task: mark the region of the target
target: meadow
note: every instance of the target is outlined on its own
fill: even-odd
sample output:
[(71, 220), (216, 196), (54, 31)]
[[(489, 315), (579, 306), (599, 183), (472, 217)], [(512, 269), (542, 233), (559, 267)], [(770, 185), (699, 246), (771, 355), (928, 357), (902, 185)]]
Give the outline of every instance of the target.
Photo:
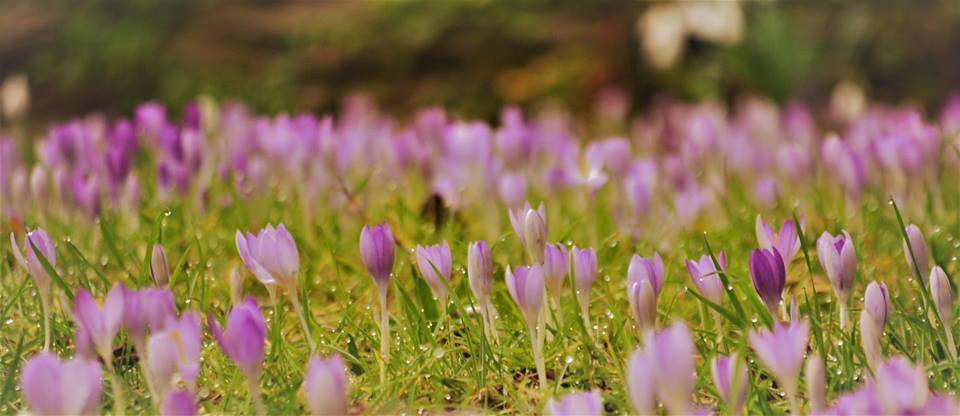
[(952, 334), (958, 329), (953, 299), (960, 247), (960, 99), (931, 116), (917, 109), (872, 103), (862, 112), (838, 117), (795, 102), (781, 106), (754, 96), (730, 105), (662, 100), (629, 115), (624, 97), (612, 94), (585, 115), (554, 107), (525, 112), (510, 106), (494, 121), (473, 120), (430, 107), (404, 118), (383, 113), (367, 98), (351, 96), (336, 114), (257, 115), (239, 103), (200, 97), (178, 114), (153, 101), (120, 118), (93, 115), (57, 123), (35, 138), (17, 134), (0, 140), (0, 232), (12, 242), (0, 247), (0, 413), (425, 414), (443, 413), (580, 414), (666, 413), (957, 414), (960, 367)]

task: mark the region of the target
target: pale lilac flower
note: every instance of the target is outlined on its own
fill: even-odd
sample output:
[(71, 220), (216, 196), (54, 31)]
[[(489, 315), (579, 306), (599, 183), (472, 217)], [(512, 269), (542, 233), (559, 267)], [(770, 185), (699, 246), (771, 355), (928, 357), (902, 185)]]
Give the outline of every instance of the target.
[(598, 416), (603, 414), (600, 391), (596, 389), (587, 392), (573, 393), (567, 394), (559, 398), (559, 400), (552, 398), (548, 400), (545, 411), (546, 414), (556, 416), (588, 416), (593, 415)]
[(544, 248), (544, 260), (543, 267), (546, 289), (557, 300), (562, 293), (564, 284), (569, 268), (569, 258), (567, 248), (561, 244), (546, 244)]
[(82, 326), (95, 347), (100, 357), (106, 360), (112, 358), (112, 343), (118, 331), (123, 319), (124, 307), (124, 286), (118, 283), (113, 286), (108, 293), (101, 307), (85, 288), (79, 288), (74, 299), (74, 307), (73, 314), (78, 326)]
[(170, 273), (166, 255), (162, 245), (160, 244), (154, 244), (152, 251), (150, 265), (150, 273), (157, 287), (162, 287), (166, 286), (170, 278)]
[(161, 416), (194, 416), (198, 414), (198, 408), (195, 397), (190, 390), (180, 389), (176, 390), (171, 390), (164, 398), (159, 410)]
[(671, 326), (648, 338), (647, 346), (653, 365), (655, 378), (657, 386), (657, 394), (669, 413), (678, 414), (685, 414), (690, 408), (696, 378), (695, 374), (694, 357), (696, 351), (691, 339), (690, 333), (683, 321), (678, 321)]
[(771, 315), (776, 316), (776, 308), (782, 297), (782, 292), (785, 286), (786, 279), (785, 274), (785, 265), (781, 256), (776, 248), (770, 249), (757, 248), (751, 251), (749, 267), (753, 284), (755, 289), (770, 311)]
[(813, 412), (822, 412), (826, 407), (826, 380), (824, 363), (818, 355), (812, 355), (807, 360), (805, 368), (805, 374), (808, 400), (810, 404), (810, 410)]
[(757, 214), (755, 229), (759, 247), (768, 249), (772, 248), (776, 248), (783, 258), (785, 264), (789, 265), (800, 249), (800, 241), (793, 220), (785, 220), (776, 235), (770, 225), (763, 220), (761, 215)]
[(535, 326), (543, 303), (544, 291), (544, 278), (542, 268), (539, 264), (534, 264), (529, 266), (517, 266), (512, 269), (508, 266), (505, 272), (505, 278), (508, 290), (510, 294), (523, 314), (527, 322), (528, 326)]
[(435, 297), (439, 300), (441, 305), (446, 305), (447, 290), (444, 282), (449, 282), (452, 271), (452, 256), (448, 243), (444, 240), (442, 244), (426, 246), (417, 245), (415, 250), (418, 267), (424, 279), (432, 290)]
[(820, 262), (830, 281), (841, 303), (845, 303), (849, 296), (856, 273), (856, 254), (850, 234), (845, 231), (836, 236), (825, 231), (817, 241), (817, 251)]
[[(734, 413), (743, 407), (746, 399), (748, 384), (747, 364), (739, 358), (737, 352), (730, 355), (719, 355), (714, 358), (711, 363), (711, 370), (714, 383), (720, 396), (727, 404)], [(732, 384), (736, 381), (736, 385)], [(736, 396), (732, 395), (736, 392)]]
[(634, 410), (638, 414), (654, 414), (656, 407), (656, 381), (654, 378), (654, 367), (653, 360), (650, 354), (641, 348), (637, 348), (631, 355), (627, 365), (626, 381), (630, 400)]
[(641, 281), (648, 281), (653, 289), (655, 296), (658, 296), (662, 288), (665, 277), (664, 266), (659, 253), (655, 253), (652, 258), (643, 258), (638, 255), (633, 255), (629, 264), (627, 280), (628, 287)]
[(279, 224), (276, 228), (269, 224), (257, 234), (236, 232), (236, 244), (240, 255), (245, 265), (256, 277), (260, 282), (269, 287), (278, 285), (286, 290), (295, 292), (297, 283), (297, 276), (300, 264), (298, 251), (294, 240), (283, 224)]
[(127, 331), (129, 336), (133, 339), (135, 346), (142, 349), (145, 345), (147, 331), (157, 331), (162, 330), (167, 322), (168, 317), (176, 318), (176, 308), (172, 292), (168, 289), (147, 288), (138, 290), (123, 288), (124, 297), (123, 308), (123, 326)]
[(520, 240), (521, 244), (533, 261), (538, 263), (543, 261), (543, 247), (546, 242), (547, 228), (545, 209), (542, 201), (537, 210), (533, 210), (527, 202), (523, 208), (507, 210), (508, 212), (512, 227)]
[[(698, 261), (688, 260), (686, 264), (689, 273), (693, 281), (702, 295), (711, 301), (718, 304), (721, 302), (722, 295), (724, 291), (722, 281), (710, 255), (703, 255)], [(727, 263), (725, 254), (722, 250), (717, 258), (722, 271), (725, 272)]]
[(598, 271), (596, 251), (592, 248), (579, 248), (574, 246), (571, 251), (571, 255), (573, 266), (574, 281), (576, 286), (578, 299), (581, 303), (581, 307), (587, 310), (589, 305), (590, 295), (592, 288), (597, 276)]
[(493, 266), (490, 248), (487, 242), (483, 240), (479, 240), (470, 243), (468, 246), (468, 253), (467, 270), (469, 283), (474, 295), (481, 304), (484, 304), (490, 300), (490, 293), (492, 285), (493, 275)]
[(864, 298), (864, 310), (873, 321), (878, 330), (882, 331), (886, 323), (889, 306), (889, 302), (888, 293), (886, 285), (882, 282), (873, 281), (866, 287)]
[(935, 266), (929, 276), (931, 293), (933, 298), (933, 302), (942, 321), (949, 325), (952, 317), (952, 307), (954, 298), (948, 277), (944, 271), (940, 266)]
[(347, 386), (346, 369), (343, 361), (339, 354), (334, 354), (325, 359), (315, 356), (310, 358), (303, 384), (303, 391), (311, 413), (316, 415), (347, 414)]
[(96, 361), (78, 358), (68, 361), (61, 361), (53, 353), (42, 352), (28, 359), (21, 372), (21, 385), (22, 395), (34, 414), (43, 415), (75, 415), (99, 413), (102, 379), (100, 367)]
[(886, 414), (902, 414), (921, 410), (929, 397), (929, 388), (925, 368), (921, 365), (914, 365), (905, 358), (898, 356), (890, 359), (878, 366), (875, 373), (877, 397)]
[(507, 207), (512, 208), (518, 207), (525, 201), (527, 192), (527, 184), (526, 177), (521, 174), (513, 173), (505, 173), (500, 176), (498, 183), (498, 191), (501, 199)]
[(394, 264), (395, 246), (394, 238), (388, 223), (384, 222), (373, 226), (365, 225), (361, 231), (360, 238), (360, 252), (364, 265), (382, 291), (386, 290), (391, 272)]
[(199, 371), (201, 347), (201, 327), (199, 314), (194, 311), (187, 311), (178, 319), (168, 316), (168, 321), (163, 330), (152, 333), (149, 338), (146, 356), (150, 373), (150, 378), (160, 397), (164, 396), (167, 391), (177, 386), (175, 374), (192, 389), (196, 387), (196, 379)]
[[(910, 224), (906, 229), (907, 236), (909, 237), (909, 247), (905, 239), (902, 243), (910, 274), (919, 269), (920, 276), (924, 276), (928, 273), (929, 267), (929, 255), (928, 248), (921, 230), (915, 224)], [(916, 269), (913, 260), (916, 257)], [(911, 247), (913, 251), (911, 257)]]
[(628, 283), (627, 292), (628, 301), (631, 314), (643, 330), (653, 329), (656, 322), (657, 295), (649, 280), (639, 280), (638, 282)]
[(807, 346), (809, 323), (804, 320), (787, 323), (774, 323), (773, 332), (766, 329), (758, 330), (751, 330), (749, 334), (749, 342), (760, 361), (770, 372), (789, 397), (794, 406), (798, 386), (797, 382), (799, 378)]
[[(42, 255), (51, 266), (56, 266), (56, 253), (54, 247), (53, 241), (45, 231), (41, 229), (37, 229), (29, 232), (23, 242), (23, 249), (19, 248), (14, 233), (10, 234), (12, 252), (17, 260), (23, 267), (27, 269), (41, 293), (49, 293), (49, 289), (52, 282), (51, 278), (43, 267), (38, 257), (38, 254)], [(32, 246), (35, 246), (37, 250), (34, 250)]]
[(208, 322), (211, 331), (218, 343), (226, 354), (242, 369), (246, 377), (254, 381), (258, 380), (262, 368), (264, 356), (266, 331), (265, 323), (256, 301), (253, 297), (248, 297), (245, 301), (233, 307), (228, 316), (225, 329), (221, 331), (216, 319), (212, 314), (208, 316)]

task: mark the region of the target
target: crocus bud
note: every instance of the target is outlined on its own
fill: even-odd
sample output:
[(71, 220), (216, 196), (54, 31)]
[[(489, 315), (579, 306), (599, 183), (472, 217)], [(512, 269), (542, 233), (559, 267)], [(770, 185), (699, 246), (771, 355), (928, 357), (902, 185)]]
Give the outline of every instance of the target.
[(641, 329), (646, 330), (654, 328), (656, 320), (656, 314), (657, 298), (656, 293), (649, 280), (642, 280), (632, 283), (627, 283), (630, 285), (627, 289), (627, 295), (631, 314), (633, 315)]
[(871, 369), (875, 369), (882, 357), (882, 352), (880, 342), (882, 334), (882, 327), (877, 326), (877, 323), (871, 315), (868, 310), (864, 309), (861, 313), (859, 322), (861, 346), (863, 348), (867, 364)]
[(258, 380), (263, 364), (266, 332), (265, 323), (256, 301), (253, 297), (248, 297), (244, 302), (234, 306), (228, 316), (225, 329), (221, 331), (216, 319), (212, 314), (207, 317), (211, 332), (225, 353), (241, 368), (248, 379)]
[[(199, 368), (201, 348), (201, 327), (199, 314), (193, 310), (185, 313), (179, 320), (170, 317), (164, 330), (155, 332), (150, 335), (147, 347), (147, 367), (150, 371), (150, 376), (159, 397), (163, 397), (168, 391), (176, 388), (177, 384), (175, 375), (179, 375), (179, 379), (183, 381), (191, 388), (195, 387)], [(250, 340), (255, 343), (255, 338)]]
[(771, 314), (776, 316), (776, 308), (781, 299), (786, 280), (785, 273), (785, 265), (782, 258), (777, 249), (765, 249), (759, 248), (751, 251), (749, 267), (753, 284), (757, 292), (766, 305)]
[[(714, 383), (720, 396), (735, 413), (742, 408), (745, 402), (748, 385), (747, 365), (738, 356), (736, 352), (729, 355), (719, 355), (714, 358), (711, 363), (711, 370)], [(736, 385), (732, 384), (736, 381)]]
[[(687, 261), (687, 269), (693, 281), (702, 295), (711, 301), (718, 304), (721, 302), (723, 291), (723, 285), (712, 259), (710, 255), (704, 255), (698, 261), (690, 260)], [(718, 259), (722, 271), (726, 272), (726, 258), (724, 252), (721, 250)]]
[(873, 321), (877, 328), (882, 331), (885, 325), (889, 306), (887, 286), (881, 282), (874, 281), (869, 284), (865, 291), (864, 306), (864, 310)]
[(856, 254), (850, 235), (845, 231), (838, 235), (834, 236), (825, 231), (817, 241), (817, 251), (820, 262), (841, 302), (845, 303), (849, 296), (856, 272)]
[[(525, 223), (527, 215), (532, 211), (533, 211), (528, 202), (521, 208), (512, 208), (508, 210), (509, 217), (513, 230), (517, 235), (524, 250), (527, 247), (525, 233)], [(541, 203), (535, 212), (546, 222), (545, 209), (543, 203)]]
[(101, 393), (102, 377), (100, 367), (97, 361), (78, 358), (68, 361), (60, 361), (53, 353), (43, 352), (32, 357), (24, 364), (21, 374), (21, 383), (22, 395), (34, 414), (43, 415), (81, 415), (98, 413)]
[[(51, 266), (56, 266), (56, 254), (52, 240), (44, 230), (37, 229), (28, 233), (23, 243), (23, 249), (19, 249), (14, 233), (10, 234), (12, 252), (22, 267), (26, 268), (42, 293), (49, 293), (49, 289), (52, 282), (51, 278), (41, 264), (38, 254), (43, 256)], [(36, 246), (36, 250), (32, 249)]]
[(391, 272), (394, 265), (395, 247), (395, 241), (391, 230), (388, 224), (385, 222), (373, 226), (365, 225), (362, 230), (360, 236), (360, 253), (365, 267), (374, 279), (381, 290), (386, 290)]
[[(909, 247), (906, 238), (902, 243), (908, 266), (911, 274), (918, 270), (921, 276), (927, 275), (929, 268), (929, 253), (928, 248), (921, 230), (915, 224), (910, 224), (906, 229), (906, 233), (909, 240)], [(916, 269), (914, 265), (914, 257), (916, 260)], [(910, 250), (912, 247), (912, 257)]]
[(664, 266), (659, 253), (655, 253), (652, 258), (643, 258), (638, 255), (633, 255), (629, 264), (627, 276), (628, 287), (637, 282), (644, 280), (649, 282), (654, 292), (654, 296), (658, 296), (662, 288), (665, 277)]
[(952, 313), (952, 306), (954, 298), (948, 277), (944, 271), (940, 266), (935, 266), (931, 272), (930, 277), (930, 288), (934, 304), (940, 317), (941, 321), (948, 325), (951, 323)]
[(562, 294), (564, 282), (569, 268), (569, 260), (567, 248), (560, 244), (546, 244), (544, 248), (544, 260), (543, 267), (546, 289), (555, 298), (559, 298)]
[(682, 321), (678, 321), (669, 327), (652, 337), (652, 341), (646, 344), (649, 350), (653, 364), (658, 396), (670, 414), (685, 414), (690, 408), (695, 381), (694, 356), (696, 352), (688, 329)]
[(452, 270), (452, 256), (448, 243), (444, 240), (442, 245), (438, 244), (437, 245), (425, 246), (418, 245), (415, 250), (418, 267), (423, 277), (430, 287), (436, 297), (442, 305), (446, 305), (447, 290), (444, 283), (449, 281)]
[(493, 275), (493, 267), (492, 258), (489, 245), (483, 240), (471, 242), (468, 246), (468, 255), (467, 268), (469, 284), (475, 296), (480, 304), (485, 304), (489, 301)]
[(765, 329), (757, 331), (752, 329), (749, 334), (749, 341), (760, 361), (770, 372), (779, 384), (786, 391), (789, 396), (794, 397), (798, 387), (797, 382), (799, 378), (807, 346), (809, 323), (804, 320), (785, 323), (775, 323), (772, 331)]
[(528, 326), (535, 326), (543, 303), (544, 287), (544, 280), (542, 268), (539, 264), (534, 264), (530, 266), (516, 266), (513, 270), (508, 266), (505, 272), (505, 279), (509, 293), (516, 303), (526, 319)]
[(253, 273), (260, 282), (267, 286), (278, 285), (284, 288), (290, 293), (295, 293), (299, 268), (299, 256), (296, 244), (288, 230), (281, 224), (275, 228), (269, 224), (256, 235), (248, 232), (245, 236), (238, 230), (236, 234), (236, 242), (239, 254), (247, 268)]
[(631, 403), (636, 414), (654, 414), (656, 407), (656, 381), (654, 378), (654, 372), (653, 363), (649, 353), (641, 348), (637, 348), (631, 355), (627, 365), (627, 372), (626, 379), (628, 391)]
[(807, 393), (811, 412), (822, 412), (826, 407), (826, 384), (824, 363), (818, 355), (811, 355), (807, 360), (805, 370)]
[(303, 391), (312, 415), (347, 414), (347, 385), (346, 370), (342, 359), (338, 354), (334, 354), (326, 359), (315, 356), (310, 358), (303, 384)]
[(544, 260), (544, 248), (547, 236), (546, 222), (544, 217), (539, 211), (529, 210), (526, 214), (523, 227), (524, 235), (525, 247), (531, 259), (536, 263), (542, 263)]
[(150, 273), (157, 287), (164, 287), (169, 283), (170, 274), (166, 254), (161, 244), (155, 244), (152, 250), (150, 266)]
[(73, 314), (78, 326), (82, 326), (92, 342), (101, 358), (106, 359), (112, 359), (112, 342), (118, 331), (123, 318), (124, 296), (124, 285), (117, 283), (111, 288), (106, 297), (101, 308), (87, 290), (83, 288), (78, 289), (74, 301), (74, 309)]
[(785, 264), (789, 265), (800, 249), (800, 242), (799, 237), (796, 232), (795, 223), (789, 219), (784, 222), (778, 232), (775, 234), (771, 226), (762, 219), (761, 215), (758, 214), (755, 225), (755, 231), (759, 247), (768, 249), (775, 248), (780, 252)]
[(164, 398), (160, 407), (160, 416), (194, 416), (198, 414), (198, 409), (195, 397), (191, 391), (182, 389), (171, 390)]
[(600, 391), (596, 389), (586, 392), (566, 394), (558, 400), (550, 398), (546, 406), (546, 414), (556, 416), (589, 416), (593, 415), (598, 416), (603, 413)]
[(596, 278), (598, 270), (596, 252), (593, 248), (582, 248), (573, 247), (571, 251), (574, 279), (581, 302), (588, 304), (591, 290)]

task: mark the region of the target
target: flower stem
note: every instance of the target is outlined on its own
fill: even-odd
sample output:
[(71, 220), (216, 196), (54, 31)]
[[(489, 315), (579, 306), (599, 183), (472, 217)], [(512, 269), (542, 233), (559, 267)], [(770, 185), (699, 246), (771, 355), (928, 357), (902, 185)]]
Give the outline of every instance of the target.
[(249, 377), (247, 378), (249, 389), (249, 391), (256, 410), (256, 414), (259, 416), (263, 416), (267, 414), (266, 408), (261, 395), (258, 377)]
[(158, 394), (152, 380), (151, 374), (147, 365), (148, 361), (145, 336), (135, 336), (133, 340), (134, 347), (138, 355), (138, 362), (150, 395), (155, 405), (159, 406), (162, 400), (162, 398), (158, 396)]
[(838, 305), (839, 309), (840, 319), (840, 326), (842, 330), (845, 330), (847, 326), (848, 316), (848, 310), (845, 302), (841, 300)]
[(290, 300), (294, 307), (304, 331), (304, 334), (308, 342), (311, 354), (317, 349), (311, 333), (307, 320), (306, 320), (304, 311), (295, 290), (289, 290), (287, 293)]
[(114, 402), (114, 414), (121, 416), (125, 415), (125, 404), (122, 386), (120, 382), (119, 375), (115, 370), (112, 359), (109, 353), (105, 353), (101, 350), (101, 357), (111, 375), (111, 384)]
[(40, 297), (42, 311), (43, 315), (44, 337), (44, 351), (50, 351), (51, 337), (50, 312), (50, 293), (48, 288), (45, 293), (41, 292)]
[(529, 329), (535, 364), (537, 369), (540, 387), (542, 390), (546, 390), (547, 386), (547, 381), (545, 369), (545, 364), (542, 355), (542, 345), (539, 341), (540, 337), (539, 333), (543, 332), (538, 329), (539, 324), (536, 323), (529, 325)]
[(583, 324), (586, 329), (587, 334), (592, 341), (593, 337), (592, 329), (590, 325), (589, 310), (589, 303), (582, 301), (580, 303), (581, 311), (581, 315), (583, 320)]
[(387, 289), (380, 290), (380, 313), (381, 351), (381, 357), (382, 361), (380, 371), (380, 379), (382, 385), (385, 382), (386, 374), (386, 367), (389, 360), (389, 316), (387, 308)]
[(945, 321), (944, 323), (944, 327), (946, 334), (949, 355), (953, 360), (957, 360), (957, 351), (952, 329)]

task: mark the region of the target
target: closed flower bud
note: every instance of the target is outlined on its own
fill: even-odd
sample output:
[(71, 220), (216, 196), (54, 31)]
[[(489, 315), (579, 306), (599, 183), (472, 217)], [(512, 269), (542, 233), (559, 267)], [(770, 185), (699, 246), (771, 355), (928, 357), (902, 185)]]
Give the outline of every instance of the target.
[(417, 264), (421, 274), (433, 292), (435, 297), (440, 301), (441, 305), (445, 305), (447, 295), (447, 291), (445, 283), (449, 281), (452, 271), (452, 255), (448, 243), (445, 241), (441, 244), (426, 246), (419, 245), (415, 248)]
[(641, 329), (646, 330), (654, 328), (656, 320), (656, 316), (657, 296), (649, 280), (641, 280), (630, 284), (627, 290), (627, 295), (631, 314), (633, 315)]
[(362, 230), (360, 236), (360, 252), (364, 265), (375, 281), (382, 290), (386, 290), (391, 272), (394, 264), (395, 246), (394, 237), (388, 224), (386, 222), (372, 226), (365, 225)]
[(560, 244), (546, 244), (544, 248), (544, 260), (543, 267), (546, 289), (555, 298), (559, 298), (562, 293), (565, 279), (569, 269), (569, 258), (567, 248)]
[(665, 277), (664, 266), (659, 253), (655, 253), (652, 258), (643, 258), (638, 255), (632, 256), (628, 269), (627, 276), (628, 287), (634, 283), (644, 280), (649, 282), (654, 292), (655, 296), (658, 296), (662, 288)]
[(654, 378), (654, 371), (652, 358), (649, 353), (641, 348), (637, 348), (630, 356), (627, 366), (626, 382), (631, 403), (636, 414), (654, 414), (656, 407), (656, 381)]
[(320, 415), (347, 414), (347, 382), (345, 365), (339, 354), (334, 354), (326, 359), (315, 356), (310, 358), (303, 384), (303, 390), (311, 414)]
[[(912, 274), (918, 271), (921, 277), (927, 275), (929, 268), (929, 253), (928, 248), (921, 230), (915, 224), (910, 224), (906, 229), (908, 240), (903, 240), (903, 247), (908, 266), (910, 268), (909, 272)], [(913, 262), (916, 258), (916, 263)]]
[(161, 244), (155, 244), (152, 250), (150, 266), (150, 273), (157, 287), (163, 287), (167, 285), (169, 281), (170, 275), (166, 254)]
[(952, 306), (954, 298), (948, 277), (944, 271), (940, 266), (935, 266), (931, 272), (930, 277), (930, 288), (934, 304), (941, 319), (945, 324), (950, 325), (952, 314)]
[(749, 267), (753, 284), (755, 289), (762, 300), (763, 300), (771, 314), (775, 316), (777, 306), (781, 299), (786, 280), (785, 273), (785, 265), (782, 258), (777, 249), (765, 249), (759, 248), (751, 251)]
[(543, 303), (544, 289), (544, 279), (542, 269), (539, 264), (534, 264), (530, 266), (518, 266), (512, 270), (508, 265), (505, 274), (505, 278), (508, 290), (510, 294), (520, 309), (529, 326), (535, 326)]
[(468, 247), (468, 253), (467, 270), (469, 283), (474, 295), (481, 304), (485, 304), (489, 300), (493, 276), (493, 266), (490, 248), (487, 242), (483, 240), (480, 240), (469, 243)]
[(835, 237), (828, 232), (823, 233), (817, 242), (817, 252), (820, 262), (841, 302), (845, 302), (848, 298), (852, 287), (856, 272), (856, 253), (850, 235), (844, 231)]
[(524, 235), (525, 247), (532, 261), (536, 263), (543, 263), (544, 259), (544, 248), (547, 236), (546, 222), (542, 214), (537, 211), (529, 210), (525, 216), (523, 228)]
[(578, 292), (578, 297), (585, 303), (589, 303), (589, 299), (591, 290), (596, 278), (598, 270), (596, 252), (593, 248), (582, 248), (573, 247), (571, 251), (574, 279)]
[(670, 414), (686, 414), (690, 407), (696, 379), (694, 362), (696, 350), (692, 342), (690, 333), (683, 321), (679, 321), (648, 339), (647, 345), (653, 364), (658, 396)]
[(888, 293), (886, 285), (881, 282), (874, 281), (869, 284), (865, 290), (864, 303), (864, 310), (869, 316), (880, 331), (884, 328), (889, 307)]
[(812, 355), (807, 360), (805, 369), (805, 373), (807, 389), (807, 394), (810, 405), (810, 411), (817, 412), (823, 411), (826, 407), (826, 384), (824, 364), (821, 358), (817, 355)]

